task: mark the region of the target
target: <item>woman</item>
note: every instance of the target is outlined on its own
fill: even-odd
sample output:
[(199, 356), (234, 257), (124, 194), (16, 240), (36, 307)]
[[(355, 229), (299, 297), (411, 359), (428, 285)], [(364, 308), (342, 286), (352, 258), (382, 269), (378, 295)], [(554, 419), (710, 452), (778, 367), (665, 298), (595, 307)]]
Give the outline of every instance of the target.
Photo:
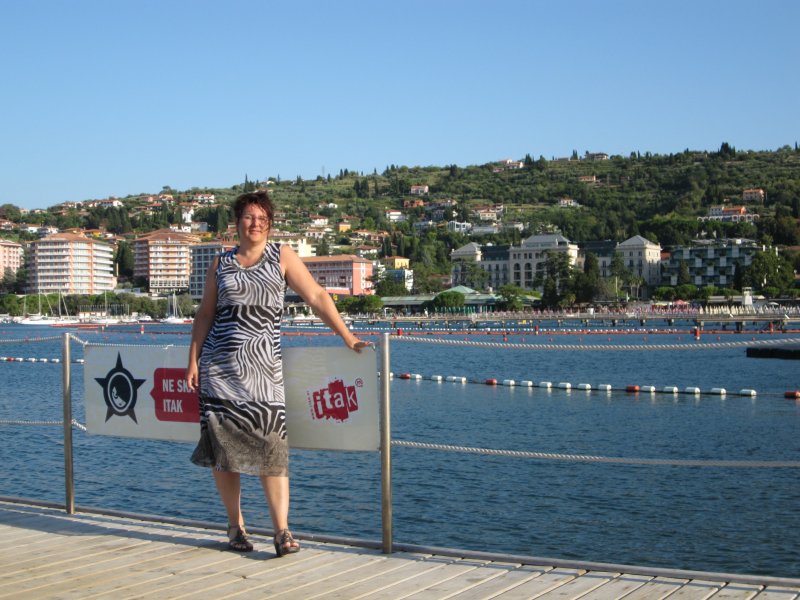
[(262, 191), (240, 195), (233, 204), (240, 246), (218, 256), (208, 270), (203, 296), (194, 320), (186, 377), (189, 389), (198, 389), (201, 400), (201, 438), (190, 459), (196, 464), (212, 468), (217, 488), (227, 513), (229, 549), (246, 552), (254, 549), (246, 533), (240, 503), (240, 473), (253, 474), (260, 478), (267, 500), (275, 534), (274, 545), (278, 556), (299, 551), (299, 545), (288, 528), (289, 494), (288, 459), (280, 337), (280, 327), (286, 284), (298, 293), (322, 320), (356, 352), (369, 345), (352, 334), (342, 320), (329, 294), (316, 283), (296, 253), (288, 246), (267, 242), (272, 222), (274, 209), (268, 193)]

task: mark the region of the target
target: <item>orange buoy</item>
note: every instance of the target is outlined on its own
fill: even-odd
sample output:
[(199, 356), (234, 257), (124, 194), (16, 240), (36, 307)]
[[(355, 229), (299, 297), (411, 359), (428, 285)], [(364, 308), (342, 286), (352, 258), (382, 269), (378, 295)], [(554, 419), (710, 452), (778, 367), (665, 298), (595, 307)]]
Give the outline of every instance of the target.
[(490, 378), (485, 380), (485, 384), (488, 385), (497, 385), (497, 380), (494, 378)]
[(402, 373), (398, 375), (398, 378), (401, 379), (410, 380), (411, 378), (411, 374), (409, 373)]
[(785, 392), (784, 396), (785, 398), (794, 399), (800, 399), (800, 390), (795, 390), (797, 391), (789, 391)]
[(626, 386), (626, 392), (639, 392), (640, 388), (639, 385), (630, 385)]

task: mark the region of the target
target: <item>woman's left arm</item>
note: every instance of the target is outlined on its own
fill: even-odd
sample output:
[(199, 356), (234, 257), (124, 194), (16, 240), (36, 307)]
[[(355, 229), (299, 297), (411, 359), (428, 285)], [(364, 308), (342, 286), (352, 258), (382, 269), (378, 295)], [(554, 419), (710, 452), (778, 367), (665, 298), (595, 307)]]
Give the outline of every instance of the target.
[(287, 284), (304, 299), (318, 317), (340, 337), (348, 347), (359, 353), (362, 348), (373, 345), (372, 343), (361, 340), (351, 332), (342, 319), (330, 295), (315, 281), (305, 265), (291, 248), (287, 245), (281, 245), (281, 265)]

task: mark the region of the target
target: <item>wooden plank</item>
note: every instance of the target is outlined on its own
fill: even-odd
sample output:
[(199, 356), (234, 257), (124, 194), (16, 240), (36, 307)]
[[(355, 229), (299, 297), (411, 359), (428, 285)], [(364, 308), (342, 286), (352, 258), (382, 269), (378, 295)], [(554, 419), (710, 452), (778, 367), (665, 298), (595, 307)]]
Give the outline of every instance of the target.
[(648, 582), (625, 597), (625, 600), (660, 600), (669, 596), (689, 581), (685, 579), (678, 579), (659, 577)]
[(592, 600), (616, 600), (623, 597), (627, 598), (628, 594), (643, 586), (650, 581), (652, 577), (633, 575), (627, 575), (623, 574), (615, 578), (595, 589), (591, 593)]
[[(377, 561), (381, 561), (380, 557), (357, 553), (327, 552), (325, 558), (312, 568), (308, 565), (301, 571), (290, 578), (282, 578), (270, 577), (267, 583), (262, 578), (252, 577), (245, 579), (239, 578), (227, 585), (223, 586), (220, 592), (229, 596), (237, 586), (259, 595), (267, 594), (269, 598), (282, 598), (288, 595), (297, 594), (304, 599), (308, 597), (307, 588), (316, 585), (335, 585), (335, 578), (344, 573), (361, 568), (368, 567)], [(185, 598), (205, 591), (202, 586), (187, 585), (181, 588), (181, 593), (173, 598)], [(284, 588), (283, 592), (277, 590)], [(261, 581), (260, 585), (256, 582)]]
[[(540, 576), (553, 569), (549, 567), (521, 566), (517, 568), (510, 564), (496, 563), (498, 570), (498, 576), (486, 579), (482, 582), (458, 594), (458, 600), (484, 600), (493, 598), (532, 579)], [(503, 571), (506, 566), (512, 569)]]
[(355, 587), (370, 581), (382, 581), (388, 574), (401, 569), (410, 563), (406, 560), (397, 560), (396, 556), (379, 554), (379, 560), (357, 568), (342, 574), (334, 579), (329, 579), (304, 588), (304, 598), (311, 599), (329, 598), (336, 594), (343, 594), (343, 598), (351, 598)]
[[(481, 561), (452, 559), (439, 569), (432, 569), (419, 574), (414, 577), (395, 582), (392, 586), (368, 594), (361, 597), (371, 600), (392, 600), (409, 597), (416, 593), (434, 588), (441, 583), (473, 570), (485, 562)], [(434, 593), (428, 597), (433, 598), (439, 597)], [(432, 559), (424, 562), (432, 562)]]
[(756, 596), (756, 600), (798, 600), (800, 597), (800, 589), (796, 588), (786, 588), (775, 586), (769, 586)]
[(619, 573), (610, 573), (595, 571), (584, 573), (578, 577), (536, 597), (543, 599), (569, 599), (578, 598), (587, 594), (592, 593), (598, 588), (614, 578), (620, 575)]
[(585, 572), (580, 570), (556, 568), (545, 573), (537, 577), (528, 580), (504, 592), (495, 597), (504, 600), (520, 600), (534, 597), (547, 592), (576, 579)]
[(483, 564), (472, 570), (451, 578), (419, 592), (408, 597), (408, 599), (424, 600), (431, 597), (449, 598), (455, 596), (462, 597), (462, 595), (473, 589), (509, 573), (511, 569), (516, 569), (520, 565), (508, 564), (489, 563)]
[(427, 573), (443, 569), (446, 565), (451, 564), (454, 560), (441, 557), (406, 553), (392, 555), (388, 560), (389, 562), (399, 564), (399, 567), (383, 574), (377, 582), (374, 577), (318, 596), (317, 599), (332, 600), (350, 600), (364, 597), (374, 592), (388, 589), (397, 584), (419, 576), (423, 576)]
[(748, 600), (755, 597), (763, 588), (763, 586), (735, 583), (728, 583), (713, 595), (709, 598), (716, 600)]
[(674, 593), (669, 596), (669, 600), (703, 600), (709, 598), (721, 588), (725, 584), (711, 582), (707, 582), (696, 580), (691, 580)]

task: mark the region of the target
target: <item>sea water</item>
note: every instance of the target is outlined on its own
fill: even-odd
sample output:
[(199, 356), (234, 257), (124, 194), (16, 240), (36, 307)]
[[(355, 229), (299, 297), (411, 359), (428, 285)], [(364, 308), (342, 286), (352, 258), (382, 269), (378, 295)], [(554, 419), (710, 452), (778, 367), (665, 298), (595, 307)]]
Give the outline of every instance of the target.
[[(618, 336), (496, 336), (445, 336), (449, 341), (494, 341), (488, 348), (392, 340), (391, 365), (394, 374), (456, 375), (479, 381), (490, 378), (553, 382), (553, 390), (397, 379), (391, 383), (393, 439), (477, 448), (580, 455), (673, 460), (800, 461), (800, 403), (783, 397), (783, 392), (800, 388), (800, 369), (795, 361), (747, 358), (744, 347), (691, 349), (696, 342), (688, 334)], [(795, 577), (800, 573), (800, 471), (790, 468), (748, 468), (627, 465), (515, 458), (393, 447), (394, 542), (582, 560)], [(225, 516), (208, 471), (189, 464), (190, 444), (95, 436), (73, 431), (76, 502), (81, 505), (225, 523)], [(379, 454), (292, 451), (292, 528), (301, 532), (381, 539)], [(0, 425), (0, 494), (60, 502), (64, 497), (62, 429), (57, 426)], [(0, 366), (0, 420), (57, 421), (62, 417), (60, 364), (3, 362)], [(61, 340), (24, 341), (63, 333), (55, 328), (0, 325), (0, 340), (21, 340), (0, 345), (0, 356), (60, 358)], [(141, 336), (138, 329), (73, 332), (83, 340), (95, 343), (188, 345), (188, 328), (152, 326)], [(578, 383), (666, 387), (726, 388), (726, 396), (583, 391), (575, 388)], [(252, 526), (271, 527), (259, 482), (246, 476), (243, 486), (244, 516)], [(72, 365), (74, 417), (83, 423), (83, 375), (81, 365)], [(286, 336), (285, 346), (332, 345), (340, 343), (335, 337)], [(737, 336), (703, 335), (703, 343), (777, 338), (748, 332)], [(515, 343), (553, 345), (548, 349), (512, 348)], [(681, 350), (654, 350), (657, 344), (685, 345)], [(73, 359), (83, 356), (81, 343), (72, 342)], [(741, 389), (756, 389), (755, 397), (737, 395)], [(556, 389), (559, 382), (571, 382), (573, 390)], [(642, 347), (636, 350), (611, 349), (613, 345)]]

